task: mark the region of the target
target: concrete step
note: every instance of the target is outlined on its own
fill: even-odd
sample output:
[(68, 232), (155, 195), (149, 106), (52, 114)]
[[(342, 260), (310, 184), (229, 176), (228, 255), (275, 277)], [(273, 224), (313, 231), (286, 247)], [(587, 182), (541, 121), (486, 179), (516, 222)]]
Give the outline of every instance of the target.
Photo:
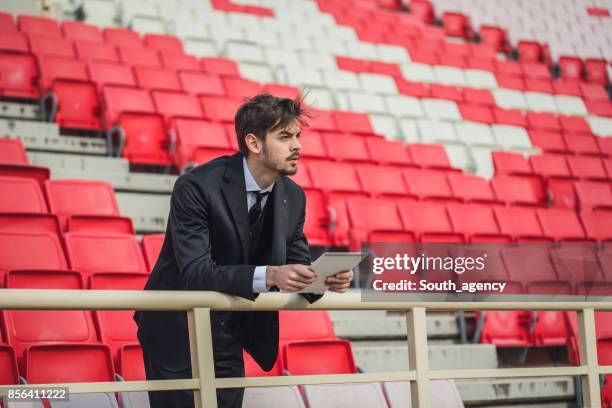
[(20, 119), (37, 120), (41, 120), (40, 108), (38, 104), (28, 103), (11, 102), (5, 101), (0, 101), (0, 117)]
[(0, 134), (10, 137), (20, 139), (28, 150), (57, 152), (61, 152), (106, 155), (107, 153), (106, 141), (101, 138), (97, 138), (81, 136), (70, 136), (60, 135), (57, 125), (52, 123), (9, 119), (0, 119)]
[(125, 174), (129, 173), (129, 163), (126, 159), (103, 156), (92, 156), (72, 154), (62, 154), (54, 153), (29, 151), (28, 155), (30, 163), (36, 165), (50, 168), (53, 176), (56, 171), (75, 172), (82, 172), (81, 178), (89, 178), (88, 172), (105, 172), (121, 174)]
[[(106, 172), (106, 170), (100, 170), (83, 172), (82, 170), (74, 169), (52, 169), (52, 178), (64, 179), (68, 178), (72, 179), (74, 178), (103, 180), (108, 182), (113, 186), (116, 191), (127, 192), (159, 193), (167, 197), (171, 192), (177, 176), (146, 173)], [(96, 163), (91, 162), (87, 164), (95, 167)], [(167, 216), (167, 213), (162, 216)]]
[[(498, 364), (495, 345), (486, 344), (456, 344), (442, 345), (429, 343), (429, 357), (431, 369), (484, 369), (497, 368)], [(357, 364), (364, 372), (383, 372), (408, 370), (408, 353), (406, 341), (395, 340), (397, 341), (352, 341), (352, 349)]]
[[(406, 338), (406, 319), (404, 313), (380, 311), (330, 311), (330, 317), (334, 325), (337, 336), (352, 339), (369, 339), (374, 338), (383, 339), (396, 338), (394, 339)], [(459, 336), (456, 314), (450, 313), (435, 312), (427, 314), (427, 332), (429, 338), (458, 338)]]
[(132, 218), (136, 231), (141, 234), (146, 233), (152, 233), (165, 232), (170, 206), (170, 195), (138, 193), (116, 192), (116, 196), (121, 214)]

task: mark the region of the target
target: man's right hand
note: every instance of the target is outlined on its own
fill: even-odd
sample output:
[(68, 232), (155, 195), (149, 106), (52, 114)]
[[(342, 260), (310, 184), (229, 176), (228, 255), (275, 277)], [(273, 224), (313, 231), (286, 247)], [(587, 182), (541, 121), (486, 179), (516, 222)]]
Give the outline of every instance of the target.
[(296, 292), (303, 289), (310, 284), (316, 281), (317, 276), (314, 271), (307, 266), (299, 264), (290, 264), (292, 265), (274, 266), (268, 266), (266, 270), (266, 287), (277, 286), (279, 290), (287, 292)]

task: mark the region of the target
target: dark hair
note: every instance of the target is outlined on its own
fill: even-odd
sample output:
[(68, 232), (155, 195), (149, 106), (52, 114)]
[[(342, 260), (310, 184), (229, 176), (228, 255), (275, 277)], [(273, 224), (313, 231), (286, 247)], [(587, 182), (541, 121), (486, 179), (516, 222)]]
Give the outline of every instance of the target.
[(303, 102), (304, 98), (302, 94), (298, 94), (295, 99), (283, 98), (279, 98), (269, 94), (258, 94), (245, 102), (237, 111), (235, 117), (235, 129), (240, 152), (246, 157), (248, 153), (248, 149), (245, 140), (246, 136), (251, 133), (261, 140), (265, 140), (267, 132), (284, 128), (290, 125), (293, 121), (297, 121), (300, 126), (307, 126), (306, 118), (310, 118), (311, 114), (303, 108)]

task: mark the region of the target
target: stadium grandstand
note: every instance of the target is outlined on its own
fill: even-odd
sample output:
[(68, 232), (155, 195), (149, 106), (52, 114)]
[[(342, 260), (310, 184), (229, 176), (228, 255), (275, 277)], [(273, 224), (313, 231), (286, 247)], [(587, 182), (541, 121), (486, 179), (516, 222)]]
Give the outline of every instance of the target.
[[(233, 121), (237, 107), (247, 98), (263, 92), (292, 98), (302, 91), (314, 116), (302, 130), (299, 172), (293, 177), (307, 196), (305, 232), (314, 255), (325, 250), (356, 251), (383, 236), (405, 242), (507, 243), (542, 242), (551, 246), (550, 258), (541, 267), (553, 282), (564, 280), (563, 242), (586, 242), (600, 281), (612, 281), (612, 0), (0, 0), (0, 299), (7, 289), (142, 290), (162, 246), (175, 179), (195, 166), (238, 150)], [(584, 400), (585, 382), (563, 370), (585, 362), (579, 330), (583, 325), (574, 311), (440, 310), (426, 313), (426, 362), (434, 370), (557, 367), (560, 375), (464, 378), (431, 380), (431, 407), (612, 407), (612, 373), (596, 373), (601, 393)], [(0, 309), (0, 385), (146, 380), (131, 310), (16, 310)], [(246, 377), (265, 376), (398, 372), (409, 369), (409, 321), (401, 310), (284, 310), (280, 312), (281, 351), (272, 372), (264, 372), (246, 355)], [(315, 385), (247, 388), (244, 407), (412, 407), (406, 382), (362, 382), (358, 384)], [(75, 395), (65, 403), (34, 402), (27, 406), (148, 408), (146, 392), (105, 392)], [(595, 311), (596, 364), (612, 365), (612, 316)], [(361, 275), (350, 292), (356, 294), (369, 278)], [(0, 408), (26, 406), (2, 398)]]

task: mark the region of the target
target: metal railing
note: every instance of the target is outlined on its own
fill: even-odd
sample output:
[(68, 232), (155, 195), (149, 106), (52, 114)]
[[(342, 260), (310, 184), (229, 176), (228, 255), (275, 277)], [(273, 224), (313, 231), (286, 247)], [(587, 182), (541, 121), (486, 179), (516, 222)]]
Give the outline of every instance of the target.
[[(612, 311), (612, 302), (372, 302), (363, 302), (359, 290), (342, 294), (328, 293), (312, 305), (299, 295), (278, 293), (261, 294), (255, 302), (215, 292), (173, 291), (43, 290), (0, 289), (0, 310), (36, 309), (77, 310), (187, 310), (193, 379), (177, 380), (53, 384), (36, 385), (36, 387), (64, 386), (69, 388), (69, 393), (91, 393), (174, 390), (185, 389), (193, 390), (196, 407), (216, 408), (216, 389), (223, 388), (278, 386), (306, 384), (361, 383), (384, 381), (410, 381), (413, 407), (430, 407), (430, 381), (440, 379), (511, 378), (517, 377), (577, 376), (581, 378), (584, 406), (589, 407), (601, 407), (599, 374), (612, 374), (612, 366), (598, 366), (595, 332), (595, 311)], [(215, 378), (210, 320), (210, 311), (266, 311), (290, 310), (406, 310), (408, 353), (408, 371), (330, 375), (286, 376), (238, 378)], [(429, 366), (426, 321), (426, 310), (433, 311), (485, 310), (552, 310), (577, 312), (580, 361), (579, 366), (473, 369), (431, 370)], [(11, 386), (0, 386), (0, 395), (6, 393)], [(16, 386), (26, 388), (34, 385)]]

